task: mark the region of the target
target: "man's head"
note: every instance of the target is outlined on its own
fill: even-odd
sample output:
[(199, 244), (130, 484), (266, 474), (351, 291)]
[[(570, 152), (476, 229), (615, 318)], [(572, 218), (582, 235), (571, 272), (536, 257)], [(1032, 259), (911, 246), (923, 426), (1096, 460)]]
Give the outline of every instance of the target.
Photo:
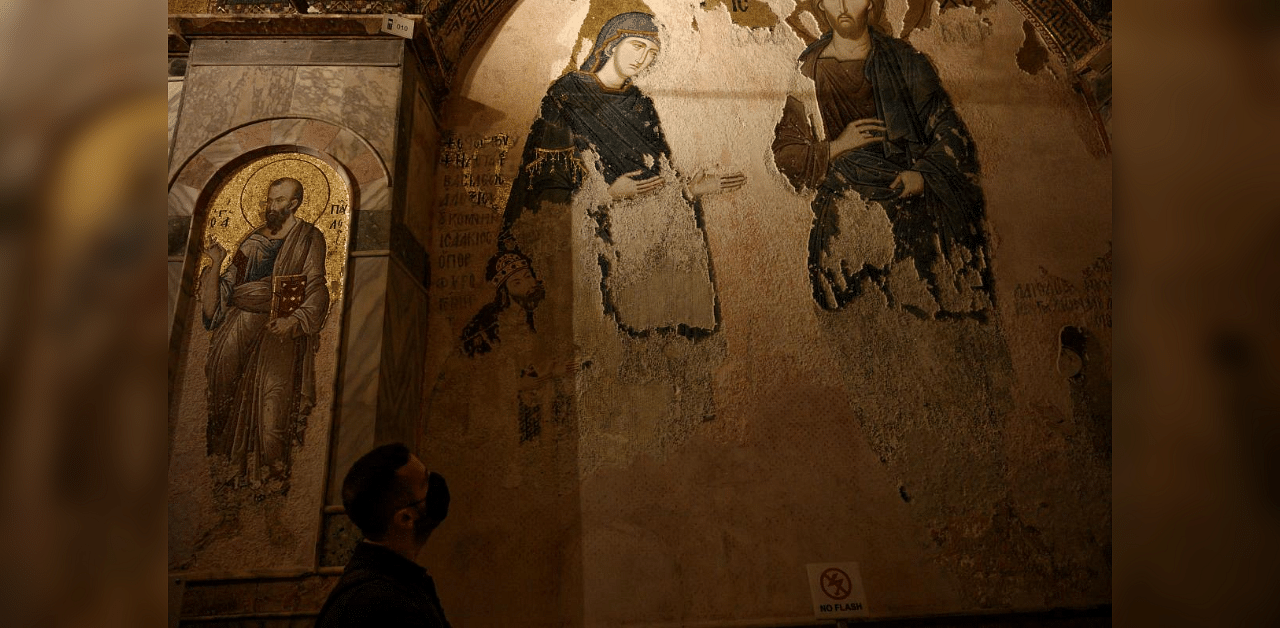
[(342, 499), (348, 516), (371, 542), (407, 542), (420, 547), (434, 529), (447, 515), (449, 499), (448, 490), (443, 478), (434, 472), (428, 474), (425, 465), (401, 442), (381, 446), (364, 455), (352, 465), (343, 482)]
[(545, 296), (545, 289), (541, 281), (536, 278), (530, 269), (526, 268), (516, 272), (506, 281), (505, 288), (510, 298), (527, 311), (533, 311)]
[(869, 25), (876, 23), (876, 13), (879, 3), (883, 0), (818, 0), (817, 6), (821, 11), (834, 32), (834, 35), (847, 39), (856, 39), (861, 37), (867, 32)]
[(272, 182), (268, 189), (265, 218), (267, 226), (273, 234), (278, 232), (288, 218), (294, 214), (300, 206), (303, 200), (303, 186), (298, 180), (291, 178), (280, 178)]
[(530, 260), (524, 254), (514, 251), (500, 253), (491, 258), (486, 269), (486, 279), (496, 286), (499, 295), (505, 294), (527, 311), (533, 311), (545, 296), (545, 290), (541, 281), (534, 275)]

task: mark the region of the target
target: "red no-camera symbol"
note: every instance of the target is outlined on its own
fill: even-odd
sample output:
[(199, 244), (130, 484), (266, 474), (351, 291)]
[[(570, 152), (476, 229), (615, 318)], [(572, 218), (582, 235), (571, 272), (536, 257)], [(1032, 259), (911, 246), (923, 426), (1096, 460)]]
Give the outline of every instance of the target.
[(851, 592), (851, 582), (849, 577), (843, 570), (836, 568), (829, 568), (820, 575), (820, 585), (824, 593), (829, 597), (837, 601), (847, 598)]

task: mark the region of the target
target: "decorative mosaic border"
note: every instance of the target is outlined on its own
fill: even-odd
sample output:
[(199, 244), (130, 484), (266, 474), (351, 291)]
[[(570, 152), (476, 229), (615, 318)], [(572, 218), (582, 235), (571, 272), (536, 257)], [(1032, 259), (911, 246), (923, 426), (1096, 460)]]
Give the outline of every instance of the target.
[(1065, 66), (1078, 71), (1097, 49), (1110, 39), (1070, 0), (1011, 0), (1012, 4), (1028, 19), (1041, 35), (1046, 44)]

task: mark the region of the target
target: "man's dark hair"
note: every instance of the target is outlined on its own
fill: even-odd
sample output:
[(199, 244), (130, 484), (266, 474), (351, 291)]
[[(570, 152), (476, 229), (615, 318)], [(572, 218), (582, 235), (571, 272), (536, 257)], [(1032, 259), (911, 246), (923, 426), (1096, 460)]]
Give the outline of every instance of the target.
[(289, 177), (285, 177), (274, 180), (270, 185), (269, 188), (275, 187), (282, 184), (291, 184), (294, 193), (291, 196), (291, 200), (297, 200), (300, 206), (303, 200), (303, 185), (296, 179)]
[(408, 463), (411, 453), (404, 443), (392, 443), (377, 447), (357, 460), (345, 476), (342, 487), (342, 500), (348, 516), (370, 541), (381, 541), (386, 533), (395, 512), (413, 499), (410, 492), (397, 475), (397, 471)]

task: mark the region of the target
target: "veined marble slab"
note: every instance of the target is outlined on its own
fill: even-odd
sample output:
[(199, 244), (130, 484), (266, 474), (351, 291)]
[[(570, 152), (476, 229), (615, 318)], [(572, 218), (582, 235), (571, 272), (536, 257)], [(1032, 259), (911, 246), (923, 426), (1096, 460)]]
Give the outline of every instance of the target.
[(189, 62), (193, 65), (337, 65), (400, 66), (403, 56), (403, 41), (398, 39), (341, 40), (220, 40), (199, 40), (192, 50)]

